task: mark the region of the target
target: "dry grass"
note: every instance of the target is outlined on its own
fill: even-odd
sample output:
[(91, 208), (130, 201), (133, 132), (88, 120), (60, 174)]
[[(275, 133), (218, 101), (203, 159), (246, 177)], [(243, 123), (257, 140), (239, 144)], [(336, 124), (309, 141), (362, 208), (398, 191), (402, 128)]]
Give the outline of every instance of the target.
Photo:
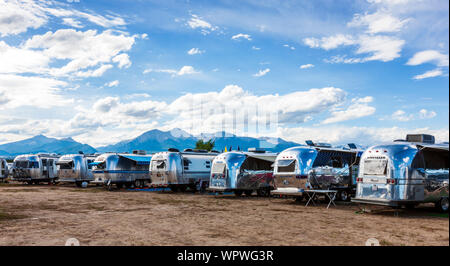
[(250, 245), (364, 245), (368, 238), (378, 238), (381, 245), (389, 246), (414, 245), (449, 245), (449, 222), (448, 215), (440, 215), (430, 206), (424, 205), (415, 210), (394, 210), (383, 208), (374, 208), (372, 212), (360, 212), (357, 206), (350, 204), (340, 204), (327, 210), (325, 204), (305, 207), (304, 203), (296, 203), (291, 199), (285, 199), (249, 197), (236, 197), (232, 195), (222, 195), (218, 196), (188, 193), (155, 192), (118, 190), (112, 192), (100, 187), (91, 187), (83, 189), (67, 186), (32, 186), (12, 184), (8, 186), (0, 186), (0, 245), (63, 245), (68, 238), (75, 237), (84, 245)]

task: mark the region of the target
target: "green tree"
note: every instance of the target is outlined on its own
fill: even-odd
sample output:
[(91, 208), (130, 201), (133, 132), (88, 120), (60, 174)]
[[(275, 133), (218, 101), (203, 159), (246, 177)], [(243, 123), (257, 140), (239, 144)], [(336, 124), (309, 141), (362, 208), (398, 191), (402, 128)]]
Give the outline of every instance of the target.
[(216, 142), (211, 139), (205, 142), (203, 140), (199, 140), (196, 142), (196, 146), (195, 149), (198, 149), (210, 151), (214, 148)]

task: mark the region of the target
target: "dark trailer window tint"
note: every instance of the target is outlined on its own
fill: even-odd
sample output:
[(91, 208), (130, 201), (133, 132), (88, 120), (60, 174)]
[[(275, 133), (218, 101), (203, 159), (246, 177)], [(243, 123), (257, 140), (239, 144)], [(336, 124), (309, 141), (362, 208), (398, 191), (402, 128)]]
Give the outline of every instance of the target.
[(278, 172), (284, 172), (291, 173), (295, 171), (296, 161), (294, 160), (280, 160), (277, 162)]
[(247, 157), (247, 158), (243, 164), (242, 163), (241, 169), (246, 170), (253, 170), (251, 171), (264, 170), (268, 171), (272, 170), (272, 162), (252, 157)]
[(21, 168), (28, 168), (28, 161), (16, 161), (15, 164), (16, 167)]

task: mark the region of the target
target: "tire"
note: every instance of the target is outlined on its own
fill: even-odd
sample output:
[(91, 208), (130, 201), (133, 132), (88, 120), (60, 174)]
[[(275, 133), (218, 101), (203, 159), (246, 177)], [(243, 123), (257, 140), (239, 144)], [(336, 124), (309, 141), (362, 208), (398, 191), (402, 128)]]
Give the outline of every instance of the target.
[(261, 189), (259, 189), (256, 191), (258, 196), (261, 197), (267, 197), (271, 194), (270, 193), (269, 189), (265, 188)]
[(121, 189), (123, 186), (123, 184), (121, 183), (116, 183), (116, 187), (119, 189)]
[(180, 185), (179, 188), (180, 193), (181, 192), (185, 192), (187, 188), (187, 186), (185, 185)]
[(336, 197), (338, 200), (345, 201), (345, 202), (350, 201), (350, 197), (348, 191), (344, 190), (338, 192), (338, 196), (337, 194)]
[(80, 188), (82, 187), (82, 183), (78, 181), (74, 183), (76, 184), (76, 186)]
[(409, 210), (413, 210), (415, 208), (416, 204), (407, 204), (406, 203), (405, 208)]
[(243, 192), (242, 190), (234, 190), (234, 192), (235, 196), (239, 197), (242, 196)]
[(448, 210), (449, 204), (448, 197), (442, 197), (439, 202), (436, 203), (436, 206), (439, 211), (443, 213), (450, 211)]
[(172, 191), (173, 192), (175, 193), (178, 192), (178, 186), (176, 185), (169, 185), (169, 187)]
[(134, 183), (134, 187), (137, 188), (142, 188), (143, 187), (142, 182), (141, 180), (135, 180)]
[(299, 196), (295, 197), (295, 202), (302, 202), (304, 198), (304, 196)]
[(246, 196), (251, 196), (253, 192), (253, 190), (245, 190), (244, 192)]

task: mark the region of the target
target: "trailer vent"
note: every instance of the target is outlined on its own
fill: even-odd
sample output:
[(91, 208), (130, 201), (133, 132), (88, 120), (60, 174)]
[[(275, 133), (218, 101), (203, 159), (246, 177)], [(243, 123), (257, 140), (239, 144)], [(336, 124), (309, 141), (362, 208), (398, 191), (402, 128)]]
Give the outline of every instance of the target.
[(434, 136), (426, 134), (408, 134), (406, 138), (406, 141), (409, 142), (415, 142), (422, 143), (435, 144), (435, 140)]

